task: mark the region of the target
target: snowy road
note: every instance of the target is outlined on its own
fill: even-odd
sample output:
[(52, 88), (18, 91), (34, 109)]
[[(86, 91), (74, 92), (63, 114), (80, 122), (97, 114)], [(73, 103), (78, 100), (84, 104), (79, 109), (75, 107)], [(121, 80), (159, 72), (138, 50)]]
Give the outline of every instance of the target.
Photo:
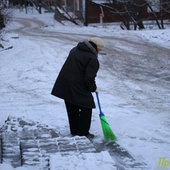
[[(102, 36), (106, 44), (106, 48), (105, 48), (103, 53), (107, 54), (103, 59), (102, 65), (104, 70), (108, 70), (109, 74), (113, 74), (117, 79), (119, 83), (116, 82), (114, 86), (118, 90), (111, 90), (110, 93), (115, 93), (119, 94), (125, 92), (123, 96), (133, 101), (129, 102), (136, 102), (136, 104), (147, 109), (152, 109), (153, 112), (169, 112), (170, 94), (170, 74), (170, 50), (166, 48), (158, 46), (159, 45), (149, 43), (145, 41), (139, 37), (135, 37), (127, 34), (125, 37), (107, 36)], [(68, 44), (89, 38), (92, 34), (67, 33), (47, 31), (41, 30), (42, 27), (46, 26), (46, 23), (33, 19), (22, 20), (24, 18), (15, 18), (14, 21), (22, 25), (20, 28), (12, 30), (10, 31), (21, 34), (25, 36), (38, 37), (39, 39), (43, 39), (53, 41), (58, 41), (58, 39), (67, 43)], [(130, 93), (127, 96), (127, 90)], [(141, 99), (141, 95), (143, 96)], [(92, 35), (95, 36), (95, 34)]]
[[(106, 47), (99, 56), (100, 68), (97, 79), (103, 110), (112, 128), (115, 132), (119, 139), (118, 143), (125, 148), (140, 162), (145, 162), (149, 168), (154, 170), (159, 169), (158, 165), (159, 157), (166, 157), (170, 159), (170, 154), (167, 149), (170, 145), (170, 119), (169, 115), (170, 111), (170, 49), (162, 47), (157, 44), (149, 42), (141, 38), (141, 36), (133, 32), (104, 32), (82, 28), (77, 28), (74, 31), (74, 26), (67, 26), (67, 31), (59, 27), (52, 30), (47, 27), (54, 21), (48, 21), (42, 17), (24, 17), (16, 16), (12, 21), (7, 30), (10, 36), (10, 43), (14, 46), (13, 50), (1, 52), (0, 76), (3, 81), (0, 82), (0, 94), (5, 97), (0, 99), (0, 112), (2, 113), (1, 124), (5, 120), (8, 115), (24, 116), (30, 119), (34, 119), (58, 128), (65, 135), (69, 134), (67, 119), (64, 106), (62, 100), (50, 96), (50, 92), (56, 77), (70, 49), (79, 41), (97, 35), (103, 38), (106, 45)], [(94, 110), (93, 120), (91, 130), (97, 137), (93, 142), (102, 148), (102, 134), (98, 117), (98, 110)], [(104, 146), (114, 156), (110, 147)], [(126, 163), (121, 168), (127, 168)]]

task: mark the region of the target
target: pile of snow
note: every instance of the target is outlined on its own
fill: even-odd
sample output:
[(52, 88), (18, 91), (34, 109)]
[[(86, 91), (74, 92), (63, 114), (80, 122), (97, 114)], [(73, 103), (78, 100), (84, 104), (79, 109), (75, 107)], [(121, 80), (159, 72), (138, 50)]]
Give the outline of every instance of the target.
[(35, 170), (35, 167), (23, 167), (13, 168), (11, 165), (7, 164), (0, 164), (0, 170)]
[(148, 30), (136, 31), (135, 33), (136, 35), (141, 37), (147, 40), (148, 41), (152, 42), (164, 47), (169, 48), (170, 48), (170, 29), (166, 29), (164, 30)]
[[(106, 151), (104, 151), (100, 153), (84, 153), (76, 155), (71, 155), (61, 156), (60, 153), (56, 154), (51, 156), (50, 163), (50, 170), (105, 170), (103, 169), (110, 170), (116, 170), (115, 164), (113, 160), (110, 156), (110, 154)], [(61, 161), (58, 161), (59, 160)]]
[[(61, 153), (56, 153), (58, 154), (51, 155), (50, 162), (50, 170), (105, 170), (103, 169), (112, 170), (116, 170), (115, 163), (108, 152), (106, 151), (102, 151), (104, 152), (96, 153), (88, 153), (74, 154), (66, 155), (62, 156)], [(5, 164), (0, 164), (0, 170), (35, 170), (35, 168), (38, 170), (41, 170), (41, 167), (35, 167), (25, 166), (23, 167), (13, 168), (11, 165), (3, 163)]]

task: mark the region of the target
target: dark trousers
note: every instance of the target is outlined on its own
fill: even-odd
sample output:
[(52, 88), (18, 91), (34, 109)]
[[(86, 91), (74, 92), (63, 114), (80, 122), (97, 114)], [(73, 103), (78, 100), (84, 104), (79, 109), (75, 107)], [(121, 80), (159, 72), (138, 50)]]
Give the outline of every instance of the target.
[(70, 129), (71, 134), (74, 135), (85, 136), (89, 134), (89, 131), (91, 123), (92, 109), (80, 107), (81, 106), (77, 106), (65, 101), (66, 108), (68, 116), (69, 121)]

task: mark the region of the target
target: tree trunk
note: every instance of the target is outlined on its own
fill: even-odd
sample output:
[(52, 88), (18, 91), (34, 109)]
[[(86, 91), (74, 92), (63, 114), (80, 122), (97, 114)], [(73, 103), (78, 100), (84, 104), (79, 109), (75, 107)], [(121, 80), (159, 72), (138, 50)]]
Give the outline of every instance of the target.
[(159, 29), (161, 29), (161, 27), (159, 23), (158, 18), (152, 8), (149, 4), (148, 2), (147, 4), (153, 15), (155, 19)]

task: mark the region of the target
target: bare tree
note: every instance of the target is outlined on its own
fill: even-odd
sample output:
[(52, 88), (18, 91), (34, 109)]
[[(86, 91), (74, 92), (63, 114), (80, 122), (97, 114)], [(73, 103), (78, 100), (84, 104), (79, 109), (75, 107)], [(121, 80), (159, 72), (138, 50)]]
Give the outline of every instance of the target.
[(5, 25), (7, 18), (7, 11), (6, 13), (7, 9), (6, 11), (6, 6), (3, 1), (0, 1), (0, 30), (5, 27)]
[[(113, 15), (118, 15), (121, 19), (125, 27), (129, 30), (130, 28), (130, 23), (131, 21), (134, 25), (134, 29), (136, 30), (138, 26), (140, 30), (141, 29), (144, 29), (143, 21), (142, 16), (143, 10), (147, 3), (146, 0), (123, 0), (119, 1), (115, 0), (111, 0), (107, 1), (107, 4), (99, 4), (102, 6), (108, 8)], [(120, 9), (118, 9), (113, 6), (117, 6), (114, 4), (119, 4), (123, 7)], [(123, 29), (122, 25), (121, 28)]]
[[(121, 28), (124, 29), (123, 24), (126, 28), (127, 30), (131, 29), (130, 26), (132, 23), (134, 26), (134, 30), (139, 29), (144, 29), (145, 27), (143, 23), (143, 20), (154, 19), (159, 29), (163, 29), (164, 27), (163, 19), (169, 16), (170, 16), (170, 0), (107, 0), (107, 3), (105, 4), (98, 4), (110, 10), (110, 13), (114, 15), (118, 15), (121, 18), (123, 25), (121, 25)], [(145, 11), (145, 14), (146, 15), (146, 10), (148, 10), (149, 8), (150, 14), (149, 13), (148, 16), (143, 16)], [(118, 4), (122, 7), (120, 9), (116, 8), (116, 4)], [(158, 8), (156, 12), (154, 8), (153, 9), (153, 4)]]
[(5, 19), (4, 10), (4, 6), (2, 1), (0, 1), (0, 48), (4, 48), (2, 44), (1, 45), (2, 37), (2, 33), (1, 35), (2, 32), (1, 31), (3, 30), (1, 29), (5, 27)]
[(170, 0), (160, 0), (160, 14), (161, 26), (163, 30), (164, 28), (164, 18), (167, 19), (169, 18), (170, 20)]
[(5, 26), (4, 21), (4, 17), (2, 13), (1, 12), (1, 8), (0, 11), (0, 29), (4, 28)]
[(146, 0), (130, 0), (125, 2), (124, 1), (124, 5), (123, 3), (125, 11), (127, 14), (129, 18), (129, 20), (131, 20), (133, 22), (134, 26), (134, 30), (138, 29), (136, 28), (139, 27), (139, 29), (144, 29), (142, 14), (145, 6), (146, 6), (147, 2), (146, 4)]

